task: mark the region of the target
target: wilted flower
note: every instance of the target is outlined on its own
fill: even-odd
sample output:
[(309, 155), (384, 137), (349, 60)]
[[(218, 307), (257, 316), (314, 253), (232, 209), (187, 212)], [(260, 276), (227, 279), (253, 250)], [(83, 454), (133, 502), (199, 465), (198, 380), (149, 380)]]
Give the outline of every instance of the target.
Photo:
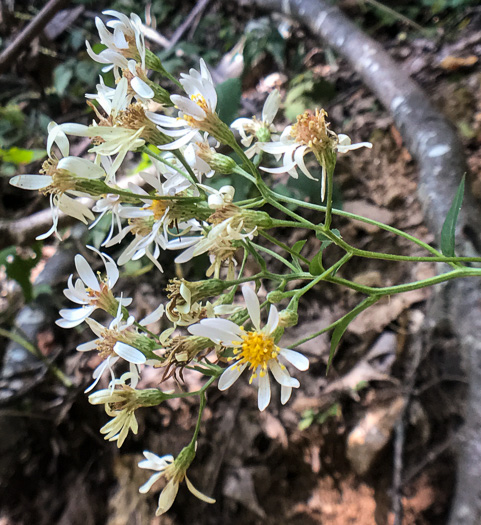
[(214, 343), (223, 345), (228, 348), (233, 348), (234, 356), (229, 359), (235, 362), (225, 370), (219, 380), (219, 389), (224, 390), (229, 388), (239, 377), (246, 368), (251, 371), (250, 383), (257, 377), (259, 386), (258, 395), (258, 406), (261, 411), (267, 407), (270, 401), (271, 393), (268, 371), (270, 371), (276, 380), (281, 386), (281, 401), (284, 405), (290, 398), (292, 389), (300, 386), (299, 381), (289, 375), (285, 366), (280, 362), (279, 357), (283, 358), (300, 370), (307, 370), (309, 366), (308, 358), (297, 352), (277, 346), (274, 338), (274, 334), (279, 324), (279, 315), (275, 306), (271, 305), (267, 324), (261, 329), (260, 322), (260, 308), (257, 296), (250, 287), (244, 284), (242, 291), (250, 318), (254, 326), (253, 330), (247, 331), (230, 320), (222, 319), (205, 319), (187, 329), (194, 335), (210, 338)]
[(352, 144), (348, 136), (343, 134), (337, 135), (329, 129), (329, 124), (325, 120), (327, 113), (323, 110), (316, 109), (315, 115), (307, 111), (297, 117), (297, 123), (291, 126), (286, 127), (278, 142), (264, 143), (260, 147), (263, 151), (278, 156), (283, 155), (283, 166), (278, 168), (260, 168), (268, 173), (283, 173), (288, 172), (293, 178), (298, 178), (297, 167), (310, 179), (319, 180), (311, 175), (304, 162), (304, 155), (311, 152), (315, 155), (316, 159), (321, 167), (322, 171), (321, 200), (324, 200), (326, 183), (327, 171), (334, 168), (336, 157), (336, 152), (342, 153), (363, 147), (371, 148), (372, 144), (368, 142)]
[(138, 408), (159, 405), (165, 398), (164, 393), (157, 389), (136, 390), (135, 388), (126, 385), (127, 381), (131, 380), (132, 373), (124, 373), (120, 379), (112, 381), (111, 388), (97, 391), (89, 396), (89, 402), (95, 405), (104, 404), (106, 413), (113, 419), (101, 428), (100, 432), (105, 435), (105, 439), (111, 441), (117, 441), (117, 447), (121, 447), (130, 430), (135, 434), (138, 432), (138, 424), (136, 419), (135, 412)]

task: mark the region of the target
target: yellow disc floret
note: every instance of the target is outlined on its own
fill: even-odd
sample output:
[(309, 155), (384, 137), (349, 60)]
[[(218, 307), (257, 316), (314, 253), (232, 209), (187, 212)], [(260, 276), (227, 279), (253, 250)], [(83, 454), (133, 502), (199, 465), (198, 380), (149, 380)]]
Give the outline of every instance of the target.
[(257, 376), (257, 371), (260, 366), (259, 376), (264, 376), (267, 372), (268, 363), (271, 359), (275, 359), (279, 353), (279, 348), (275, 344), (273, 338), (261, 332), (256, 331), (252, 331), (246, 333), (242, 338), (242, 343), (239, 347), (234, 349), (235, 359), (239, 367), (248, 362), (249, 369), (253, 371), (250, 382)]
[(154, 219), (157, 221), (161, 220), (164, 216), (166, 211), (169, 206), (168, 202), (164, 200), (154, 200), (151, 205), (146, 209), (148, 209), (152, 211), (154, 215)]

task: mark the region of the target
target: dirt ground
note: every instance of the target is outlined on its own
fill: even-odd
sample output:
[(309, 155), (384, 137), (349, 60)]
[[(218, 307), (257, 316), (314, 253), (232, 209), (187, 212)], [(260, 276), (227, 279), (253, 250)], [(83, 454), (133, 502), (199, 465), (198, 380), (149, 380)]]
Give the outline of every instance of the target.
[[(46, 320), (36, 335), (36, 344), (76, 385), (67, 389), (39, 367), (16, 373), (14, 384), (0, 383), (0, 525), (66, 525), (297, 524), (363, 525), (395, 523), (391, 507), (393, 476), (400, 473), (405, 525), (440, 525), (446, 522), (455, 481), (455, 458), (451, 445), (463, 419), (464, 368), (451, 333), (438, 328), (431, 332), (425, 310), (431, 291), (414, 291), (382, 301), (361, 314), (349, 327), (326, 377), (330, 338), (325, 334), (299, 347), (311, 361), (310, 371), (302, 375), (302, 386), (283, 407), (276, 393), (266, 412), (258, 413), (255, 390), (242, 380), (226, 392), (210, 389), (196, 458), (189, 472), (195, 486), (218, 500), (214, 506), (201, 503), (182, 486), (171, 512), (155, 518), (156, 495), (139, 495), (138, 488), (149, 476), (136, 467), (144, 449), (161, 454), (176, 453), (190, 440), (198, 411), (195, 400), (171, 400), (156, 408), (139, 410), (139, 434), (128, 438), (121, 449), (103, 440), (98, 430), (108, 419), (101, 407), (90, 406), (83, 391), (99, 359), (76, 352), (75, 347), (91, 337), (82, 330), (62, 331)], [(347, 65), (294, 24), (287, 44), (288, 52), (301, 42), (307, 50), (303, 65), (314, 77), (336, 88), (326, 105), (332, 129), (348, 134), (354, 142), (371, 140), (374, 149), (356, 151), (340, 159), (336, 171), (336, 196), (342, 209), (383, 221), (431, 243), (434, 237), (425, 226), (416, 193), (417, 169), (390, 117)], [(377, 29), (376, 36), (453, 122), (461, 134), (470, 168), (469, 183), (481, 200), (481, 64), (445, 66), (443, 58), (481, 56), (481, 14), (474, 12), (444, 38), (415, 35), (400, 39), (398, 31)], [(286, 346), (342, 316), (360, 301), (358, 294), (325, 283), (308, 293), (300, 307), (300, 324), (285, 334)], [(435, 275), (436, 267), (426, 263), (409, 264), (357, 259), (342, 269), (342, 276), (363, 284), (388, 286)], [(289, 89), (289, 72), (270, 58), (261, 59), (244, 81), (240, 112), (243, 117), (260, 112), (267, 89), (275, 85), (287, 96)], [(335, 218), (334, 227), (341, 229), (345, 240), (361, 248), (410, 255), (420, 254), (419, 248), (368, 225)], [(118, 287), (137, 304), (139, 316), (164, 298), (166, 281), (146, 275), (140, 281), (125, 277)], [(2, 323), (14, 320), (23, 294), (3, 275), (0, 298)], [(2, 180), (4, 216), (20, 216), (44, 206), (39, 199), (22, 202)], [(232, 6), (225, 12), (242, 24), (266, 14)], [(141, 387), (158, 387), (164, 371), (154, 370), (142, 379)], [(394, 461), (394, 444), (401, 431), (405, 437), (402, 465)], [(185, 372), (184, 390), (196, 390), (200, 386), (198, 374)], [(310, 259), (318, 250), (318, 240), (310, 237), (302, 253)], [(58, 284), (53, 306), (59, 306), (68, 270)], [(59, 250), (56, 243), (43, 246), (44, 262)], [(286, 243), (295, 243), (304, 233), (284, 231)], [(73, 232), (67, 242), (76, 250), (80, 238)], [(160, 386), (165, 390), (177, 386), (172, 378)], [(328, 249), (325, 257), (335, 259), (337, 251)], [(272, 184), (287, 184), (287, 178), (279, 177)], [(204, 15), (221, 6), (214, 1)], [(306, 186), (307, 199), (313, 187)]]

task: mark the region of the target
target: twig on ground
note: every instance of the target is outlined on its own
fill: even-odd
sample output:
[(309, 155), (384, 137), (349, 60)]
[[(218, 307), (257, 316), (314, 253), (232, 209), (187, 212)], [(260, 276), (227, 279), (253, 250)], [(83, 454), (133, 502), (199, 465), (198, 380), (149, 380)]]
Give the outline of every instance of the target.
[(15, 59), (17, 59), (20, 53), (31, 44), (32, 40), (42, 31), (55, 14), (69, 3), (68, 0), (50, 0), (43, 8), (21, 32), (16, 37), (0, 55), (0, 74), (5, 72), (10, 66)]
[(185, 32), (190, 26), (196, 17), (198, 15), (205, 9), (210, 0), (198, 0), (196, 4), (185, 20), (183, 22), (175, 31), (170, 40), (169, 44), (168, 49), (172, 48), (180, 39)]

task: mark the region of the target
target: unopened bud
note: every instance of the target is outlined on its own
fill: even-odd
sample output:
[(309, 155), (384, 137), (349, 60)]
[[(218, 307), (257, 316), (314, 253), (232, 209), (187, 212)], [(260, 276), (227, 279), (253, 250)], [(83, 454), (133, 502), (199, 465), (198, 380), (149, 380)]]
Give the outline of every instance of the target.
[(294, 326), (298, 324), (298, 316), (297, 312), (289, 309), (286, 309), (279, 312), (279, 326), (284, 327), (290, 327)]

